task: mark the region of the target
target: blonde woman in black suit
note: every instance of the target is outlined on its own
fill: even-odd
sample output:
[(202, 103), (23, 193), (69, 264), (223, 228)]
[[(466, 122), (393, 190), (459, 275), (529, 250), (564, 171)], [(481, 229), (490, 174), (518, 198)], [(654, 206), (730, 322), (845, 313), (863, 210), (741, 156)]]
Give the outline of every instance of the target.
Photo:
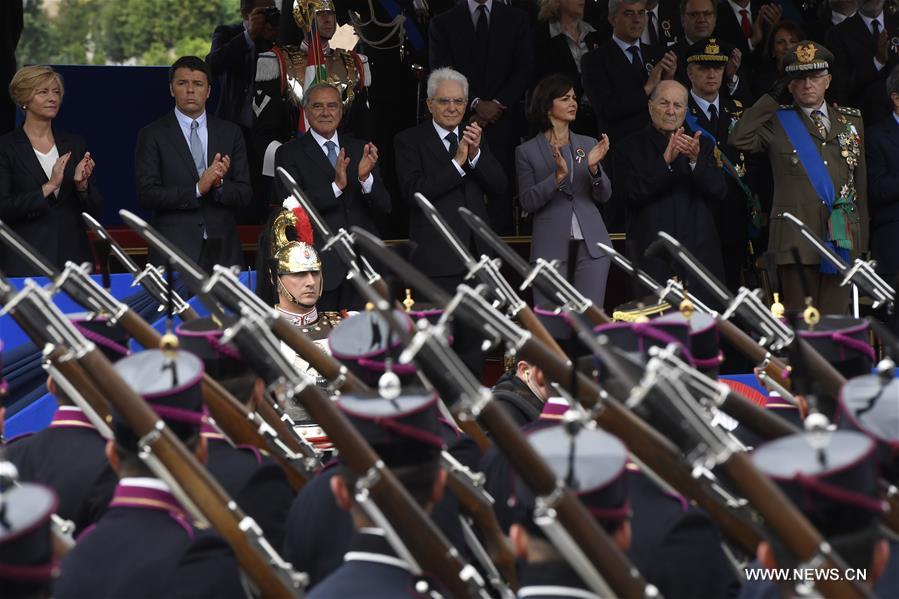
[[(0, 218), (28, 242), (34, 245), (48, 261), (61, 268), (68, 259), (77, 263), (93, 260), (81, 212), (99, 213), (102, 200), (92, 176), (95, 164), (82, 137), (57, 130), (52, 124), (62, 104), (64, 90), (61, 76), (48, 66), (29, 66), (18, 70), (9, 85), (10, 98), (26, 113), (23, 125), (0, 138)], [(1, 251), (0, 256), (0, 269), (8, 276), (38, 275), (11, 251)]]
[[(578, 104), (572, 81), (565, 75), (553, 74), (538, 83), (532, 96), (529, 112), (530, 118), (540, 131), (535, 137), (516, 148), (516, 167), (520, 204), (524, 210), (534, 215), (531, 259), (560, 260), (562, 274), (570, 271), (567, 263), (570, 243), (575, 244), (574, 285), (598, 306), (603, 306), (609, 259), (597, 246), (597, 242), (609, 243), (609, 236), (598, 206), (607, 201), (611, 194), (611, 184), (600, 163), (610, 149), (607, 135), (600, 140), (570, 132), (569, 127), (577, 118)], [(539, 304), (544, 299), (537, 294), (534, 301)]]

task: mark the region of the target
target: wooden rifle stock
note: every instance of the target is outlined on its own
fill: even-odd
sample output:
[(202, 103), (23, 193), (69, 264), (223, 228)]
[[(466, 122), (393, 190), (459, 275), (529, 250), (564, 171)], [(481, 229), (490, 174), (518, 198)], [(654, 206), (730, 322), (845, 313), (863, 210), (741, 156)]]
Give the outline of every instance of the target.
[(103, 395), (93, 382), (90, 377), (78, 363), (72, 360), (62, 360), (65, 352), (57, 346), (49, 357), (55, 368), (74, 386), (78, 389), (81, 395), (94, 411), (100, 419), (107, 423), (111, 422), (108, 403)]
[(737, 420), (748, 429), (765, 440), (769, 440), (801, 432), (799, 429), (786, 420), (761, 407), (737, 392), (730, 390), (719, 407), (724, 412)]
[(734, 347), (755, 364), (762, 364), (767, 359), (767, 363), (764, 370), (776, 383), (786, 389), (790, 390), (789, 368), (779, 359), (771, 355), (768, 351), (745, 332), (730, 321), (717, 317), (716, 322), (716, 327), (721, 336), (728, 340)]
[(447, 467), (447, 486), (457, 500), (460, 508), (464, 514), (470, 517), (483, 536), (485, 548), (494, 564), (505, 580), (513, 590), (517, 589), (516, 559), (509, 540), (503, 532), (498, 522), (492, 505), (479, 490), (471, 488), (471, 482), (465, 479), (465, 475)]
[(295, 596), (299, 591), (288, 585), (272, 568), (265, 557), (249, 543), (241, 526), (246, 517), (241, 510), (195, 458), (164, 424), (147, 403), (124, 382), (108, 361), (98, 350), (94, 349), (84, 355), (78, 360), (92, 376), (97, 385), (139, 438), (146, 439), (152, 452), (219, 533), (231, 546), (242, 569), (253, 581), (264, 597), (278, 597)]
[(530, 307), (526, 305), (515, 315), (524, 327), (532, 333), (535, 337), (539, 339), (548, 347), (563, 357), (565, 353), (554, 338), (552, 337), (543, 324), (537, 317)]
[(465, 565), (456, 551), (395, 476), (384, 464), (364, 438), (324, 392), (313, 385), (308, 385), (299, 394), (299, 400), (312, 417), (325, 431), (340, 453), (341, 463), (358, 477), (369, 482), (369, 491), (377, 506), (393, 527), (402, 541), (424, 570), (432, 574), (454, 597), (465, 597), (474, 595), (472, 589), (463, 578)]
[[(286, 457), (283, 452), (254, 426), (252, 420), (256, 418), (265, 418), (258, 414), (253, 414), (208, 374), (204, 374), (204, 378), (202, 391), (205, 402), (216, 423), (233, 443), (252, 446), (264, 451), (281, 466), (294, 493), (302, 488), (313, 476), (300, 465)], [(289, 441), (282, 436), (282, 432), (275, 429), (278, 438), (289, 447)]]
[(718, 523), (722, 533), (749, 555), (754, 555), (759, 542), (763, 540), (763, 535), (755, 524), (740, 518), (733, 509), (709, 492), (692, 474), (688, 467), (681, 461), (681, 452), (666, 438), (635, 415), (616, 399), (609, 397), (602, 399), (599, 408), (601, 389), (584, 374), (576, 371), (570, 360), (563, 360), (541, 345), (530, 338), (519, 351), (544, 371), (545, 376), (566, 388), (586, 409), (594, 411), (596, 421), (605, 430), (619, 437), (633, 454), (657, 475), (708, 513)]
[(599, 307), (591, 303), (583, 314), (592, 326), (597, 326), (612, 323), (612, 319)]
[(484, 453), (492, 447), (493, 443), (476, 421), (471, 420), (466, 414), (460, 412), (458, 406), (454, 406), (451, 410), (455, 421), (459, 428), (477, 444), (481, 452)]

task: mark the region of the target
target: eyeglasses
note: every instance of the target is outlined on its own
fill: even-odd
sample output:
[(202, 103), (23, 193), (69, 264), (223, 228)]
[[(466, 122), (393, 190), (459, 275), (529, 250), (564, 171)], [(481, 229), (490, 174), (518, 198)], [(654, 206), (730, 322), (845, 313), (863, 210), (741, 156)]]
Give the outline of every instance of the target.
[(439, 106), (442, 107), (447, 107), (451, 105), (458, 107), (462, 107), (466, 105), (466, 98), (436, 98), (432, 100)]

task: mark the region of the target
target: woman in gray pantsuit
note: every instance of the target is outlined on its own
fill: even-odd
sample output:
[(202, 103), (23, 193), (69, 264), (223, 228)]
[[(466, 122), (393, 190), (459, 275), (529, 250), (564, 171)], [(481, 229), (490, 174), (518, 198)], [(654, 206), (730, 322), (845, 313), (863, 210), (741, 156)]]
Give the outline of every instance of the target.
[[(545, 78), (536, 86), (530, 102), (529, 117), (542, 132), (516, 148), (516, 166), (520, 203), (523, 209), (533, 214), (533, 236), (530, 259), (560, 260), (560, 273), (568, 277), (569, 242), (573, 242), (576, 248), (573, 285), (598, 306), (603, 307), (610, 258), (596, 245), (598, 241), (610, 245), (609, 236), (597, 204), (606, 202), (611, 194), (611, 184), (600, 163), (610, 149), (607, 135), (600, 140), (570, 132), (569, 125), (576, 120), (578, 105), (573, 84), (566, 75), (554, 74)], [(535, 305), (545, 304), (545, 299), (535, 290)]]

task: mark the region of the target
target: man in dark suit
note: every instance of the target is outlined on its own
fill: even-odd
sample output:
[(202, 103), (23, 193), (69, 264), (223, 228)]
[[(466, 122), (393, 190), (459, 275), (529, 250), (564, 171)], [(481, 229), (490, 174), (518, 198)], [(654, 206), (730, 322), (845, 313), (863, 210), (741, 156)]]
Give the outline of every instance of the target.
[(899, 67), (895, 67), (887, 79), (887, 87), (894, 112), (875, 126), (867, 130), (866, 147), (870, 217), (871, 255), (877, 261), (877, 270), (891, 282), (899, 272)]
[[(217, 263), (242, 266), (244, 262), (235, 221), (235, 211), (249, 204), (252, 194), (243, 135), (237, 125), (208, 115), (205, 108), (210, 91), (210, 71), (208, 65), (198, 57), (189, 56), (178, 59), (170, 69), (170, 90), (176, 105), (174, 111), (145, 127), (139, 133), (135, 155), (135, 171), (139, 207), (153, 211), (152, 224), (177, 247), (205, 268)], [(151, 248), (149, 259), (150, 263), (161, 264), (161, 256)]]
[(683, 31), (677, 2), (666, 2), (662, 3), (657, 0), (646, 0), (646, 25), (641, 36), (641, 43), (651, 46), (653, 55), (660, 55), (666, 50), (668, 46), (673, 44), (683, 36)]
[[(649, 101), (652, 124), (627, 139), (619, 147), (616, 156), (616, 192), (626, 205), (628, 212), (627, 232), (628, 252), (641, 261), (644, 269), (656, 280), (664, 281), (676, 274), (684, 275), (668, 257), (644, 257), (644, 253), (660, 231), (666, 231), (685, 245), (708, 270), (723, 279), (723, 269), (720, 245), (711, 209), (711, 205), (725, 201), (727, 184), (715, 161), (713, 142), (701, 137), (699, 132), (685, 132), (684, 126), (688, 97), (687, 89), (675, 81), (662, 81), (653, 92)], [(690, 288), (704, 301), (708, 301), (703, 286), (686, 276)]]
[(762, 43), (771, 26), (780, 19), (784, 9), (779, 5), (772, 3), (752, 2), (748, 0), (719, 0), (718, 13), (715, 33), (715, 37), (726, 41), (739, 49), (747, 66), (751, 66), (753, 51)]
[[(466, 274), (466, 268), (427, 219), (413, 198), (414, 192), (420, 192), (428, 198), (464, 245), (475, 250), (477, 254), (488, 253), (487, 246), (477, 239), (461, 219), (457, 208), (464, 206), (482, 218), (487, 219), (486, 194), (498, 195), (506, 192), (507, 180), (502, 168), (483, 142), (481, 129), (476, 122), (463, 127), (461, 123), (468, 103), (468, 83), (462, 73), (443, 67), (432, 72), (428, 80), (428, 107), (433, 117), (415, 127), (399, 133), (395, 139), (398, 178), (403, 197), (411, 207), (409, 240), (413, 247), (410, 257), (412, 264), (448, 292), (453, 293)], [(460, 325), (454, 345), (471, 369), (478, 373), (483, 367), (479, 338)]]
[[(531, 82), (533, 59), (530, 29), (524, 12), (493, 0), (468, 0), (458, 3), (450, 10), (435, 17), (430, 24), (430, 65), (432, 69), (451, 67), (464, 75), (469, 81), (471, 117), (484, 131), (494, 153), (509, 180), (514, 180), (514, 149), (518, 145), (523, 115), (523, 102), (525, 93)], [(513, 232), (511, 193), (505, 191), (501, 194), (491, 194), (488, 210), (494, 228), (503, 235)]]
[(834, 54), (835, 60), (832, 71), (833, 81), (827, 97), (835, 104), (860, 109), (866, 126), (871, 126), (888, 116), (891, 111), (885, 91), (885, 79), (895, 65), (899, 64), (899, 46), (893, 40), (899, 39), (899, 18), (884, 11), (884, 0), (863, 0), (859, 5), (858, 12), (830, 30), (825, 45)]
[(254, 193), (254, 200), (251, 207), (240, 214), (239, 223), (261, 222), (265, 218), (270, 192), (270, 181), (262, 177), (262, 156), (253, 147), (251, 133), (255, 116), (253, 103), (255, 74), (258, 53), (269, 51), (278, 33), (279, 12), (273, 0), (240, 0), (241, 23), (219, 25), (213, 33), (211, 48), (205, 59), (218, 83), (219, 99), (214, 115), (238, 124), (243, 132)]
[[(340, 91), (329, 83), (320, 83), (310, 87), (304, 98), (304, 111), (311, 127), (309, 133), (277, 148), (274, 165), (284, 167), (307, 193), (316, 209), (335, 233), (341, 228), (348, 230), (354, 225), (376, 232), (373, 216), (374, 211), (388, 213), (391, 209), (391, 201), (378, 168), (378, 148), (372, 143), (365, 143), (346, 134), (338, 138), (338, 131), (343, 115)], [(319, 237), (315, 245), (322, 257), (324, 281), (323, 293), (318, 303), (319, 310), (336, 311), (344, 309), (360, 310), (365, 304), (353, 285), (346, 280), (347, 269), (334, 251), (322, 252), (321, 248), (329, 240)], [(275, 203), (279, 203), (289, 194), (278, 178), (275, 184)]]
[(667, 53), (659, 60), (653, 55), (651, 47), (640, 42), (646, 23), (645, 0), (611, 0), (609, 4), (609, 20), (613, 27), (613, 38), (598, 48), (589, 52), (582, 58), (581, 69), (584, 90), (592, 106), (597, 110), (601, 123), (607, 124), (612, 147), (626, 136), (644, 127), (650, 121), (645, 102), (652, 89), (663, 79), (673, 78), (676, 64), (674, 55)]

